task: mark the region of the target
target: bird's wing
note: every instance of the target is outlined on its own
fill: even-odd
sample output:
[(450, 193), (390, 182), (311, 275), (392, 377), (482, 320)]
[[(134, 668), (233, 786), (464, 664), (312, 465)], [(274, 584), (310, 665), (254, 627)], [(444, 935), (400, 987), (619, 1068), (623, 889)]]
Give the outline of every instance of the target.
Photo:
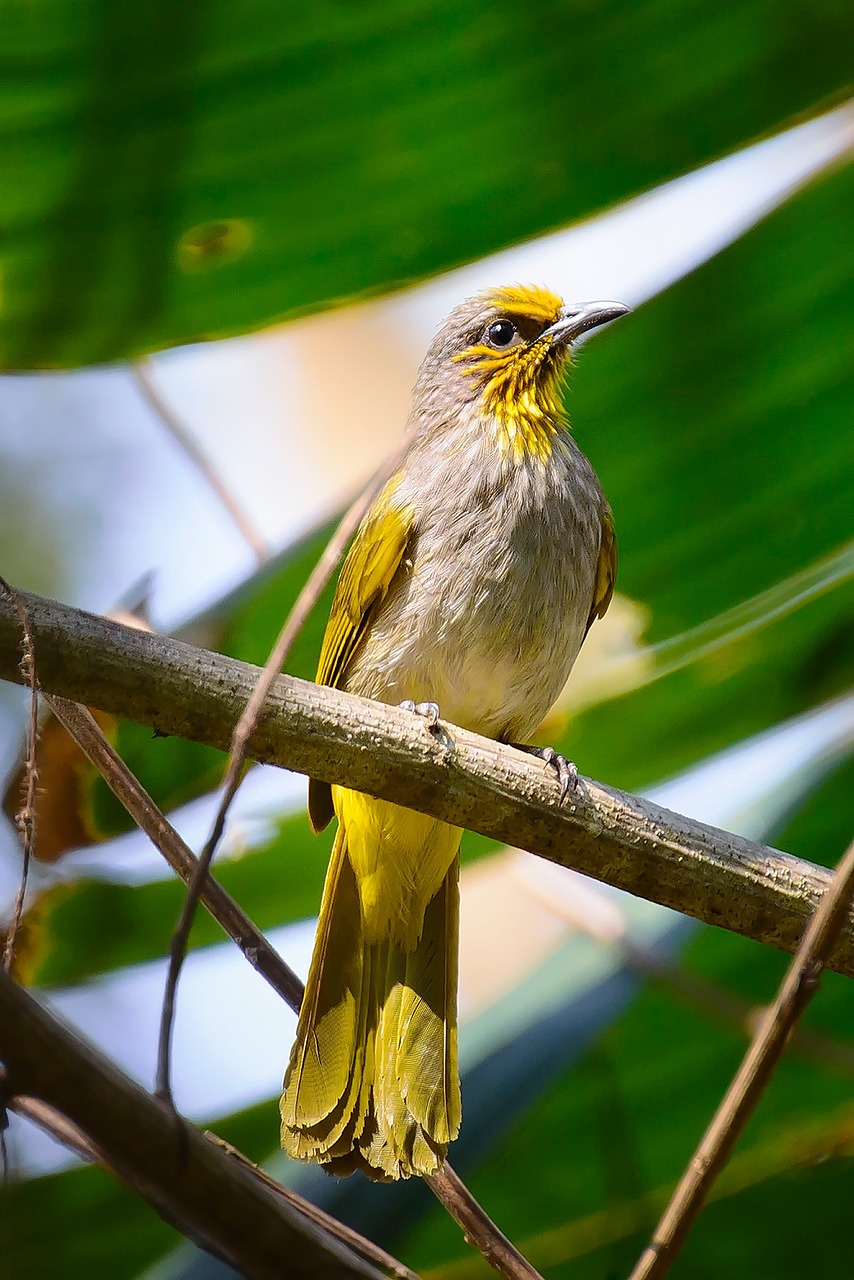
[[(414, 512), (411, 505), (398, 499), (400, 476), (394, 476), (383, 489), (359, 528), (341, 571), (322, 645), (316, 679), (318, 684), (339, 688), (372, 618), (385, 596), (410, 542), (414, 529)], [(313, 828), (319, 831), (328, 824), (333, 814), (329, 785), (312, 780), (309, 785), (309, 812)]]
[(395, 500), (400, 478), (394, 476), (382, 491), (360, 526), (341, 571), (323, 641), (316, 678), (316, 683), (339, 688), (348, 666), (359, 645), (371, 616), (386, 594), (403, 557), (413, 531), (414, 515), (410, 505)]
[(604, 617), (613, 597), (617, 568), (617, 546), (612, 514), (607, 506), (603, 513), (601, 539), (595, 577), (593, 600), (587, 626), (588, 631), (594, 620)]

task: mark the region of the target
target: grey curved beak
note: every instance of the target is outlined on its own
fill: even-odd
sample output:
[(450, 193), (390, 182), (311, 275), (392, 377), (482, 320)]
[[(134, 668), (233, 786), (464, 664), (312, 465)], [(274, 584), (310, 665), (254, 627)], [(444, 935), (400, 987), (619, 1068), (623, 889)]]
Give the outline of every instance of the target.
[(544, 331), (542, 336), (550, 338), (553, 343), (566, 344), (574, 341), (589, 331), (630, 313), (631, 308), (623, 304), (611, 301), (597, 301), (576, 305), (564, 306), (560, 319)]

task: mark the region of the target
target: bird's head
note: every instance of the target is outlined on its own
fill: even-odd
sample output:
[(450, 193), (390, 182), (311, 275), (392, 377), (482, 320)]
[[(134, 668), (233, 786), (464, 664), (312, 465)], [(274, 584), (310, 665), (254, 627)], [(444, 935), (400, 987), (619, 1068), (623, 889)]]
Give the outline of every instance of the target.
[(609, 300), (568, 306), (551, 291), (531, 286), (512, 286), (482, 293), (457, 306), (444, 321), (425, 358), (420, 381), (425, 392), (440, 393), (446, 409), (455, 405), (474, 405), (480, 417), (496, 425), (500, 444), (518, 459), (529, 453), (539, 456), (550, 449), (549, 438), (563, 422), (557, 389), (572, 343), (590, 330), (628, 313), (629, 307)]

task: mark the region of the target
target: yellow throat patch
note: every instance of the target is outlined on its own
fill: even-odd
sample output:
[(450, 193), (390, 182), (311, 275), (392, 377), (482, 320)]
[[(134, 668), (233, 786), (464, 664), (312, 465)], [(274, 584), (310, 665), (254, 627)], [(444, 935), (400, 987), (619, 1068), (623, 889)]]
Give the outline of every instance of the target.
[[(566, 357), (565, 349), (557, 352), (548, 338), (534, 337), (506, 350), (496, 349), (485, 342), (476, 343), (454, 356), (455, 361), (465, 362), (465, 373), (477, 379), (480, 385), (482, 414), (494, 422), (496, 442), (503, 456), (517, 463), (532, 459), (545, 463), (551, 455), (555, 436), (566, 424), (557, 392)], [(561, 313), (562, 300), (547, 290), (516, 285), (490, 295), (485, 300), (498, 316), (506, 317), (524, 329), (541, 329), (555, 322)]]

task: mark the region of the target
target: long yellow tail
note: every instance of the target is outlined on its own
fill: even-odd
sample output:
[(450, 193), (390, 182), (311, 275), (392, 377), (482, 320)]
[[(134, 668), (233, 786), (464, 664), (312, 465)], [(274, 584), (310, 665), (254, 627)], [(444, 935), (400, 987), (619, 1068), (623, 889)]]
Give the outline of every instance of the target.
[(458, 941), (459, 830), (392, 805), (335, 788), (339, 825), (325, 884), (313, 957), (281, 1100), (282, 1146), (293, 1157), (320, 1163), (331, 1173), (345, 1175), (359, 1168), (372, 1179), (387, 1180), (436, 1172), (460, 1126), (456, 1004)]

